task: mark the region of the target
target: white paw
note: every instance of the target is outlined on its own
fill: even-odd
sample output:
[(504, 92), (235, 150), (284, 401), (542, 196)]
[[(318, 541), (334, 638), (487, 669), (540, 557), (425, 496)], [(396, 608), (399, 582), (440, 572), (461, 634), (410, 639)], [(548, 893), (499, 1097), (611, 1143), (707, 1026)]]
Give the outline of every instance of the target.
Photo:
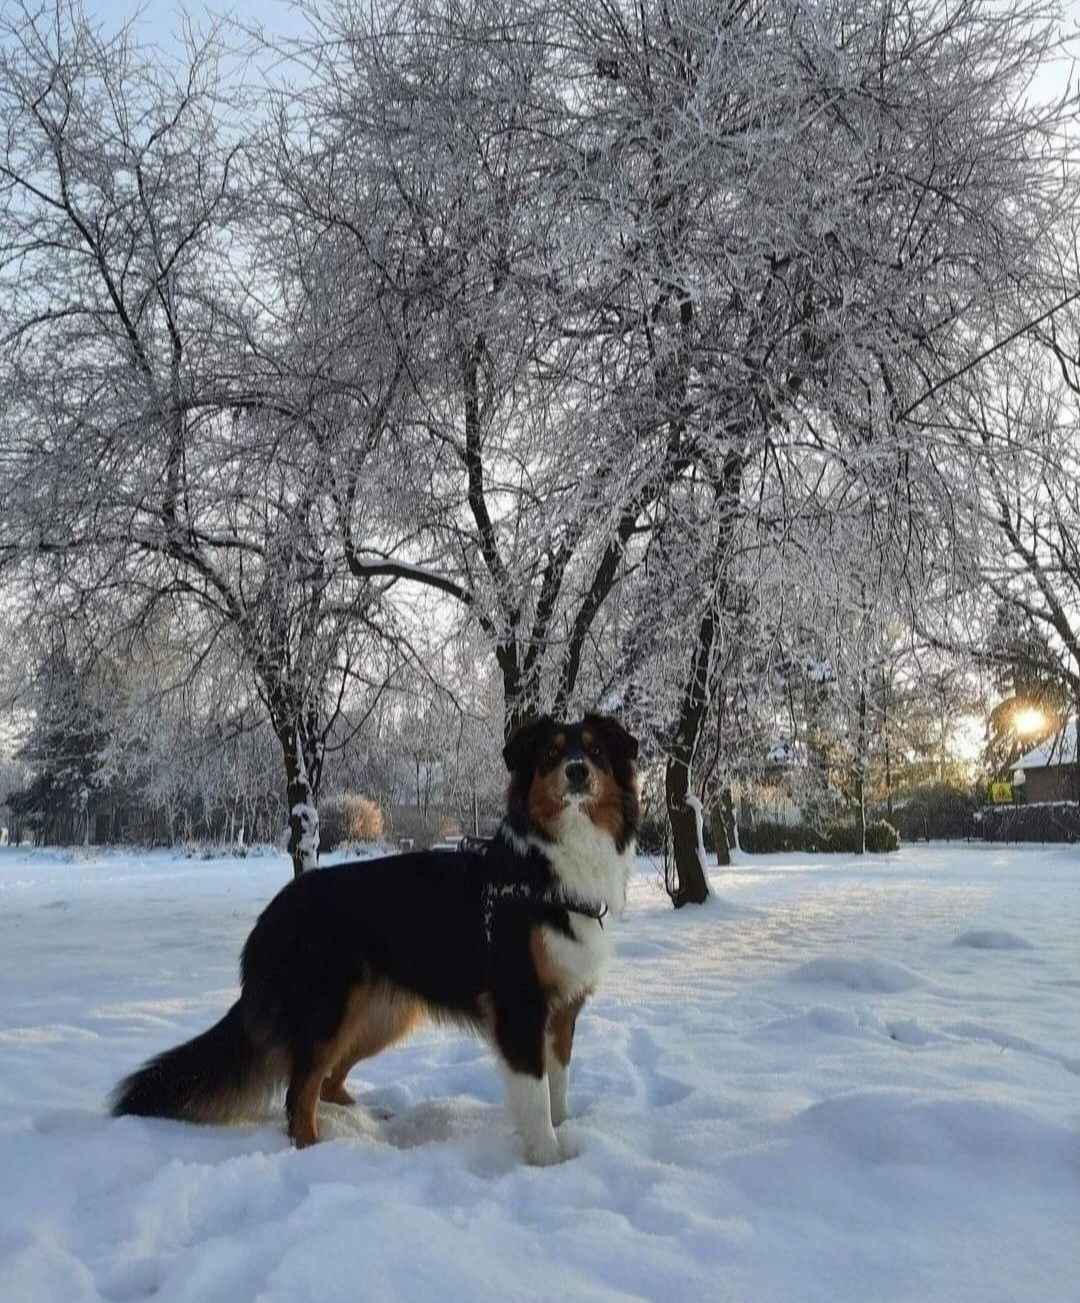
[(549, 1137), (525, 1145), (525, 1162), (532, 1166), (551, 1166), (564, 1161), (564, 1156), (558, 1140), (552, 1131)]
[(577, 1157), (584, 1151), (584, 1145), (578, 1134), (572, 1130), (561, 1130), (558, 1136), (558, 1142), (562, 1156), (562, 1160), (566, 1161)]

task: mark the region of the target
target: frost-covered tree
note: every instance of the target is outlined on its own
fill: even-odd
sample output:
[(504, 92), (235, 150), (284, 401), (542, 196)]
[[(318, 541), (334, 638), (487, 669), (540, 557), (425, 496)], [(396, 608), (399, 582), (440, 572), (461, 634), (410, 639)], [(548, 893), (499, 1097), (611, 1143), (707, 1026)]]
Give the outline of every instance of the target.
[[(1037, 342), (1023, 342), (998, 355), (955, 400), (955, 424), (971, 457), (972, 479), (962, 515), (970, 560), (966, 577), (995, 598), (999, 627), (1004, 616), (1013, 631), (1003, 639), (986, 629), (989, 654), (1004, 662), (1027, 661), (1029, 673), (1066, 689), (1073, 710), (1080, 708), (1080, 621), (1077, 616), (1080, 576), (1080, 355), (1070, 356), (1063, 342), (1069, 330), (1063, 321), (1054, 352)], [(1032, 632), (1021, 651), (1023, 626)]]
[[(317, 17), (313, 38), (292, 51), (311, 65), (292, 118), (283, 112), (280, 137), (285, 179), (297, 211), (330, 235), (344, 284), (357, 269), (380, 275), (379, 310), (408, 365), (409, 400), (398, 431), (397, 523), (380, 539), (353, 538), (351, 514), (344, 521), (353, 573), (418, 582), (454, 599), (465, 624), (480, 628), (499, 669), (507, 730), (541, 708), (566, 709), (575, 685), (592, 623), (618, 576), (622, 548), (636, 527), (637, 513), (621, 516), (623, 500), (654, 451), (604, 413), (594, 366), (580, 361), (593, 336), (564, 305), (581, 267), (580, 207), (574, 202), (581, 122), (567, 103), (568, 73), (556, 15), (548, 8), (493, 1), (467, 7), (417, 1), (388, 13), (330, 5)], [(356, 220), (356, 196), (378, 197), (363, 224)], [(299, 132), (319, 146), (298, 154), (289, 143)]]
[[(64, 0), (55, 19), (12, 9), (0, 55), (2, 369), (5, 517), (0, 524), (0, 560), (20, 560), (21, 580), (76, 611), (111, 601), (134, 628), (165, 601), (183, 608), (192, 657), (223, 639), (257, 691), (284, 758), (296, 868), (312, 862), (318, 790), (328, 754), (369, 711), (371, 684), (395, 685), (404, 661), (421, 684), (440, 681), (440, 638), (482, 647), (496, 670), (503, 730), (539, 711), (618, 703), (636, 720), (664, 771), (681, 902), (705, 895), (696, 802), (734, 766), (716, 756), (763, 718), (772, 653), (789, 647), (794, 547), (865, 501), (888, 505), (900, 523), (886, 542), (891, 587), (920, 582), (956, 532), (955, 490), (981, 441), (939, 440), (956, 389), (1007, 332), (1024, 335), (1024, 297), (1046, 324), (1072, 288), (1068, 266), (1046, 258), (1060, 213), (1075, 199), (1059, 105), (1039, 105), (1031, 81), (1058, 41), (1054, 7), (1041, 1), (937, 0), (664, 4), (423, 0), (367, 9), (345, 2), (310, 8), (310, 38), (284, 49), (278, 88), (262, 102), (224, 102), (211, 41), (172, 71), (121, 37), (104, 39)], [(860, 650), (855, 701), (871, 691), (874, 657)], [(405, 697), (387, 713), (389, 731), (415, 726)], [(492, 718), (470, 698), (458, 720)]]
[(121, 589), (131, 598), (122, 615), (129, 630), (151, 619), (159, 605), (183, 602), (195, 612), (188, 623), (194, 661), (222, 637), (247, 667), (277, 738), (288, 784), (292, 858), (297, 871), (315, 862), (318, 847), (317, 802), (327, 731), (375, 632), (380, 593), (349, 575), (338, 520), (343, 496), (355, 495), (382, 428), (389, 381), (376, 367), (336, 371), (333, 386), (318, 380), (339, 324), (310, 260), (299, 262), (265, 219), (272, 188), (254, 173), (258, 157), (241, 134), (242, 103), (224, 96), (218, 35), (189, 40), (185, 58), (175, 65), (138, 48), (128, 28), (111, 38), (92, 26), (76, 0), (51, 7), (6, 9), (0, 39), (0, 289), (4, 321), (0, 352), (4, 519), (0, 525), (0, 556), (23, 563), (24, 583), (74, 612), (108, 604)]
[[(592, 5), (574, 16), (600, 74), (593, 100), (598, 243), (587, 266), (614, 343), (639, 347), (639, 389), (623, 384), (618, 403), (656, 415), (690, 464), (723, 490), (715, 512), (730, 522), (755, 508), (747, 487), (769, 482), (783, 514), (791, 505), (792, 463), (804, 477), (814, 455), (850, 483), (892, 474), (904, 487), (938, 474), (930, 456), (921, 456), (913, 414), (982, 348), (980, 335), (1019, 280), (1046, 281), (1037, 246), (1072, 191), (1052, 165), (1055, 147), (1047, 138), (1063, 120), (1061, 104), (1044, 110), (1021, 97), (1056, 38), (1050, 8), (1013, 6), (1007, 11), (971, 0), (962, 4), (841, 5), (826, 12), (797, 5)], [(672, 757), (681, 790), (700, 739), (720, 611), (706, 610), (688, 650), (686, 685)], [(727, 561), (704, 557), (691, 575), (706, 592)], [(696, 883), (691, 820), (676, 851)], [(604, 301), (611, 285), (627, 289), (623, 302)]]

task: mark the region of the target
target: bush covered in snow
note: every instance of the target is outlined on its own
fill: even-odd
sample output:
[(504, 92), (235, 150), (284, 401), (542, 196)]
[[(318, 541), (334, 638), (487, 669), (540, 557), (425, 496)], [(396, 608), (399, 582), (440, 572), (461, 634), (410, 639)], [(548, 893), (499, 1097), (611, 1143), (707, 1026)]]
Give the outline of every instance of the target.
[(900, 836), (898, 830), (886, 820), (880, 819), (867, 824), (866, 831), (866, 850), (875, 853), (889, 852), (897, 850), (900, 844)]

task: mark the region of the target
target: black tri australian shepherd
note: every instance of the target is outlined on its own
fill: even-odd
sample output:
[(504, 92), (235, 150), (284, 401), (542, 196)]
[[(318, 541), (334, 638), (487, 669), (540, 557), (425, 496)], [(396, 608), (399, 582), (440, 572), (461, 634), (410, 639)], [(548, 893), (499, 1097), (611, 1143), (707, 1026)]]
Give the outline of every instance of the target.
[(579, 724), (560, 723), (546, 716), (516, 732), (503, 750), (510, 777), (507, 813), (494, 840), (477, 850), (418, 852), (308, 871), (285, 887), (262, 912), (242, 951), (240, 998), (217, 1024), (198, 1037), (158, 1056), (120, 1083), (113, 1097), (112, 1112), (222, 1123), (246, 1114), (266, 1095), (285, 1084), (288, 1133), (298, 1148), (318, 1140), (318, 1101), (352, 1104), (344, 1084), (352, 1066), (401, 1039), (425, 1019), (456, 1022), (488, 1037), (504, 1068), (507, 1106), (531, 1164), (551, 1164), (563, 1157), (555, 1129), (565, 1120), (567, 1081), (576, 1017), (599, 981), (612, 949), (607, 910), (622, 911), (640, 811), (634, 767), (638, 743), (614, 718), (588, 713)]

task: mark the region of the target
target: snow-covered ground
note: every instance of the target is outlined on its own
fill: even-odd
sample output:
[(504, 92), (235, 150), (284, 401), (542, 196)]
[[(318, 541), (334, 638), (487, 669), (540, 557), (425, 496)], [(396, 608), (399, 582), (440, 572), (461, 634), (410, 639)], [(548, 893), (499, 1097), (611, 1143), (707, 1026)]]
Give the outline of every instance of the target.
[(748, 857), (713, 876), (714, 900), (674, 914), (647, 867), (633, 886), (610, 981), (579, 1022), (568, 1126), (581, 1154), (555, 1169), (523, 1167), (502, 1104), (498, 1076), (482, 1043), (434, 1030), (355, 1069), (350, 1082), (367, 1110), (323, 1107), (325, 1143), (298, 1154), (288, 1147), (279, 1116), (228, 1130), (105, 1115), (104, 1097), (117, 1078), (148, 1055), (202, 1029), (234, 999), (237, 952), (257, 912), (290, 871), (283, 855), (201, 861), (164, 854), (0, 852), (0, 1298), (6, 1303), (155, 1299), (213, 1303), (399, 1300), (732, 1300), (738, 1303), (966, 1303), (1080, 1300), (1080, 849), (1060, 847), (907, 848), (890, 857)]

